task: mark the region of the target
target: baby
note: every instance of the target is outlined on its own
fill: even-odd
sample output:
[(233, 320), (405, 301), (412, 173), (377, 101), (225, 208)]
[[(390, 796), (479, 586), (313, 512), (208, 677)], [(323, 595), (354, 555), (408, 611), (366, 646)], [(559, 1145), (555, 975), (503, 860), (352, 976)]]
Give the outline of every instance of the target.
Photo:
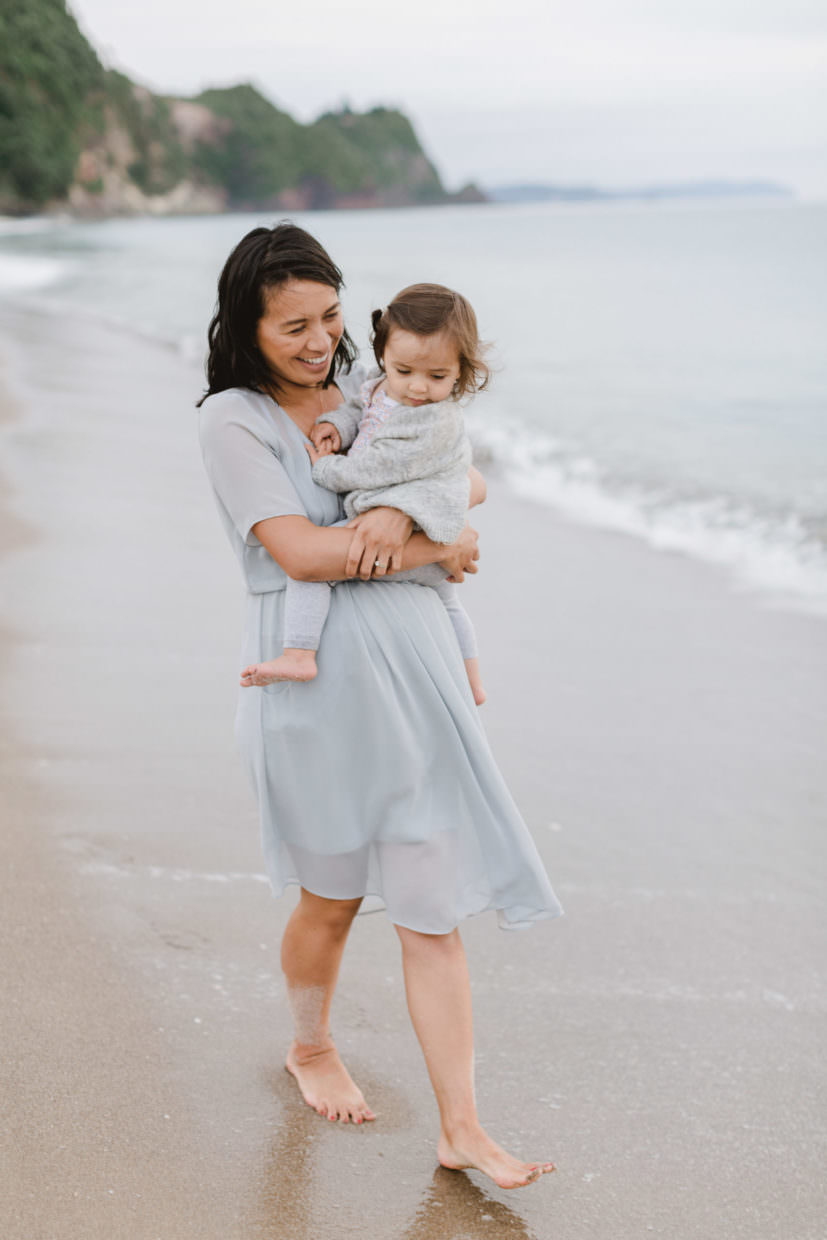
[[(380, 505), (405, 511), (433, 542), (452, 543), (466, 524), (471, 453), (458, 400), (487, 386), (489, 372), (483, 360), (474, 310), (463, 296), (437, 284), (417, 284), (402, 290), (384, 310), (373, 312), (373, 350), (379, 367), (362, 386), (359, 397), (320, 417), (310, 435), (313, 479), (321, 486), (345, 494), (344, 505), (348, 519)], [(310, 681), (317, 675), (316, 654), (329, 608), (331, 585), (288, 579), (285, 595), (283, 655), (255, 666), (257, 684), (279, 680)], [(444, 570), (434, 563), (413, 571), (392, 573), (389, 580), (413, 582), (433, 587), (446, 607), (458, 640), (475, 702), (480, 706), (486, 699), (480, 676), (473, 626)]]

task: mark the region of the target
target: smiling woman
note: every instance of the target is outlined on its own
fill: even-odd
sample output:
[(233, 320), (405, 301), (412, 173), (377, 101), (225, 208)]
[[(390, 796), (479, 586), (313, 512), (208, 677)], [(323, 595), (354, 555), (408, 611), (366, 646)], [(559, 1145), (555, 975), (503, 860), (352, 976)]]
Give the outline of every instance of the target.
[(268, 248), (273, 230), (262, 228), (252, 230), (236, 248), (221, 273), (218, 288), (218, 305), (208, 330), (209, 353), (207, 367), (208, 395), (237, 387), (274, 393), (286, 387), (296, 388), (299, 396), (309, 385), (329, 388), (338, 369), (348, 373), (356, 357), (356, 349), (343, 325), (339, 297), (343, 276), (321, 245), (301, 229), (284, 224), (281, 250), (276, 257)]
[(218, 309), (210, 327), (209, 394), (202, 402), (200, 433), (205, 464), (248, 590), (244, 658), (249, 665), (263, 663), (284, 632), (286, 580), (341, 582), (331, 593), (319, 675), (307, 682), (243, 683), (236, 724), (238, 738), (259, 803), (265, 858), (274, 892), (298, 882), (302, 896), (286, 927), (281, 956), (296, 1031), (285, 1063), (307, 1103), (328, 1119), (359, 1123), (376, 1118), (339, 1057), (330, 1032), (330, 1008), (349, 928), (365, 894), (381, 896), (401, 941), (410, 1014), (426, 1058), (441, 1114), (437, 1156), (446, 1168), (477, 1167), (505, 1188), (528, 1184), (554, 1168), (551, 1163), (522, 1161), (498, 1147), (479, 1124), (474, 1098), (472, 1029), (469, 980), (458, 923), (469, 915), (496, 908), (504, 928), (524, 927), (561, 913), (534, 844), (499, 774), (482, 731), (454, 629), (436, 591), (408, 581), (370, 581), (390, 563), (410, 569), (437, 562), (457, 581), (476, 569), (476, 534), (466, 527), (453, 544), (432, 542), (403, 512), (379, 507), (356, 518), (358, 529), (342, 527), (339, 496), (313, 481), (308, 435), (318, 418), (357, 394), (363, 382), (338, 307), (341, 274), (314, 239), (289, 223), (248, 233), (229, 258), (220, 279)]

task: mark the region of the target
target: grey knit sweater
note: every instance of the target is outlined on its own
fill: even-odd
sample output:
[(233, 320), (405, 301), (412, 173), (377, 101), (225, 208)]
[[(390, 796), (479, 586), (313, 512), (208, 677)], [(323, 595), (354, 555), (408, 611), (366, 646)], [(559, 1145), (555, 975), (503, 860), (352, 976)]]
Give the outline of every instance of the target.
[[(354, 455), (328, 455), (317, 461), (312, 470), (314, 481), (328, 489), (345, 494), (345, 512), (349, 518), (376, 506), (391, 506), (407, 513), (433, 542), (450, 543), (458, 537), (466, 522), (470, 488), (468, 472), (471, 462), (471, 448), (464, 429), (461, 408), (451, 400), (419, 406), (397, 405), (374, 433), (369, 443)], [(345, 449), (354, 442), (366, 404), (361, 395), (316, 420), (336, 425)], [(369, 377), (377, 382), (383, 377), (378, 370)]]

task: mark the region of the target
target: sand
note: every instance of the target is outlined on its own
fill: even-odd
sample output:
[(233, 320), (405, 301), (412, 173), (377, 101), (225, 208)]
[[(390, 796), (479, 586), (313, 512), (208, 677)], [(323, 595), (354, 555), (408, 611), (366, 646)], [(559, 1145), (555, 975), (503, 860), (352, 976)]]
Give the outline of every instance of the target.
[(306, 1109), (280, 1063), (290, 1035), (278, 965), (278, 941), (293, 898), (274, 901), (262, 876), (254, 808), (232, 744), (241, 605), (240, 581), (202, 476), (194, 435), (199, 374), (170, 350), (93, 323), (4, 308), (0, 313), (0, 434), (4, 479), (0, 551), (4, 867), (0, 913), (4, 985), (0, 1014), (4, 1108), (0, 1214), (5, 1240), (223, 1240), (267, 1238), (623, 1240), (657, 1234), (675, 1240), (823, 1240), (826, 1209), (825, 784), (827, 622), (735, 593), (723, 573), (615, 536), (567, 525), (494, 483), (480, 518), (483, 569), (465, 596), (482, 640), (488, 734), (568, 913), (526, 934), (503, 934), (489, 915), (466, 925), (478, 1031), (478, 1093), (482, 1117), (497, 1138), (527, 1157), (552, 1156), (559, 1171), (523, 1193), (435, 1167), (436, 1111), (405, 1007), (395, 935), (381, 912), (356, 920), (333, 1017), (337, 1041), (380, 1117), (369, 1129), (339, 1129)]

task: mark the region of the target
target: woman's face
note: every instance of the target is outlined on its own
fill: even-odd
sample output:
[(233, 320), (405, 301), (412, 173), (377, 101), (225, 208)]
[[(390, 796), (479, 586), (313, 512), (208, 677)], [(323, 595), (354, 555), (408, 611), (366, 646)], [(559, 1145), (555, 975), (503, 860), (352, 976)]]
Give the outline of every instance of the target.
[(327, 375), (343, 332), (342, 310), (336, 290), (325, 284), (291, 278), (286, 283), (266, 291), (264, 312), (257, 325), (257, 344), (263, 356), (279, 381), (306, 387), (321, 384)]

